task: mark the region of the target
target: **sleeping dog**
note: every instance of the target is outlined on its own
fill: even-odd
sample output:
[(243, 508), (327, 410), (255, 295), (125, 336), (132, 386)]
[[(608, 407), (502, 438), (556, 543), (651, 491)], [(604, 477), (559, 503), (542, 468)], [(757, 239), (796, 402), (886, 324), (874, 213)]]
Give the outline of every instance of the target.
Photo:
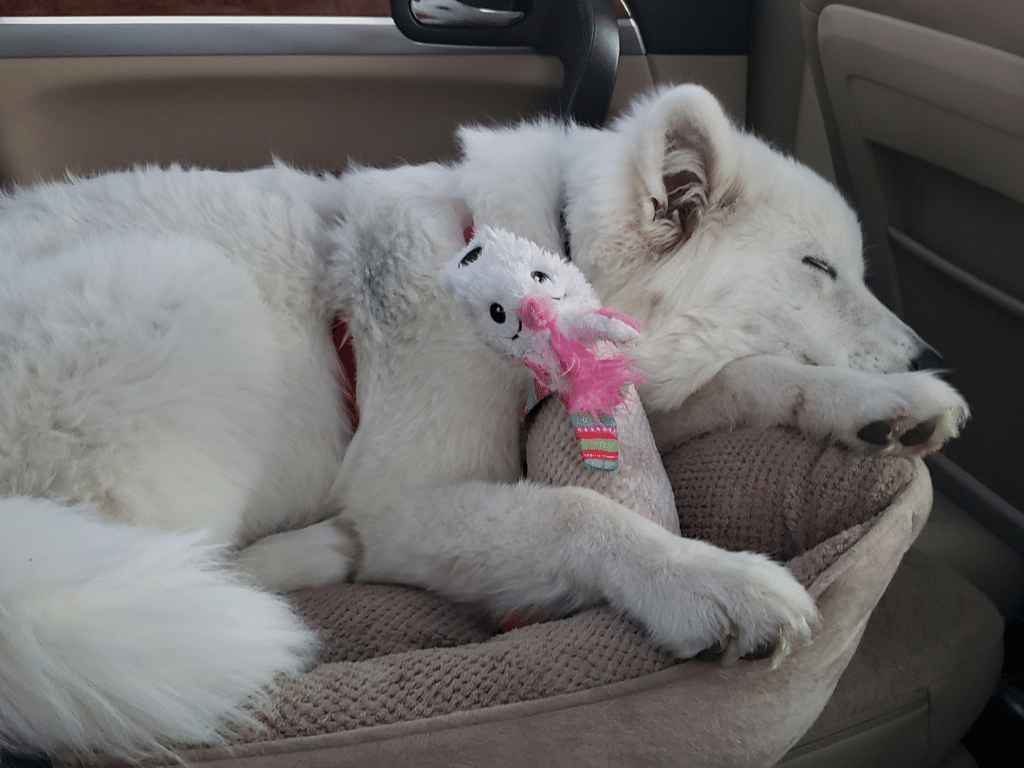
[[(786, 570), (758, 554), (734, 553), (676, 536), (596, 492), (522, 482), (517, 431), (528, 381), (524, 367), (487, 349), (436, 280), (440, 267), (464, 246), (467, 227), (500, 226), (574, 261), (604, 302), (638, 319), (645, 331), (633, 352), (646, 380), (640, 391), (661, 449), (701, 432), (744, 424), (789, 424), (860, 451), (922, 455), (956, 435), (968, 412), (958, 393), (920, 365), (931, 350), (865, 289), (858, 221), (836, 191), (814, 174), (733, 126), (706, 90), (684, 86), (652, 93), (606, 130), (543, 121), (461, 132), (462, 161), (319, 177), (280, 166), (242, 173), (146, 168), (18, 190), (0, 200), (0, 399), (0, 746), (137, 755), (169, 742), (208, 741), (224, 726), (245, 721), (246, 703), (278, 674), (307, 664), (314, 642), (275, 592), (347, 579), (408, 583), (480, 605), (497, 617), (523, 607), (556, 614), (601, 601), (643, 623), (654, 642), (685, 658), (717, 645), (730, 660), (770, 643), (783, 648), (808, 637), (817, 614), (813, 602)], [(350, 345), (356, 372), (341, 367), (335, 339)]]

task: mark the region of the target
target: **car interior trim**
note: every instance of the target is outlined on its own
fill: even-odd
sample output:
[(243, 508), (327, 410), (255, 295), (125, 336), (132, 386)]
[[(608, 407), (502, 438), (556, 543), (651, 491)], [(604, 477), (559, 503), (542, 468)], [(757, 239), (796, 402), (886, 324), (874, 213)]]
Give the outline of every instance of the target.
[[(389, 17), (179, 16), (159, 16), (137, 17), (108, 16), (104, 17), (0, 17), (0, 58), (53, 58), (96, 56), (268, 55), (446, 55), (529, 52), (526, 48), (424, 44), (406, 38)], [(623, 55), (643, 55), (645, 50), (636, 24), (630, 19), (618, 19), (620, 51)]]
[(917, 258), (978, 295), (1024, 321), (1024, 302), (998, 289), (945, 259), (897, 228), (891, 225), (886, 229), (890, 239), (907, 253)]

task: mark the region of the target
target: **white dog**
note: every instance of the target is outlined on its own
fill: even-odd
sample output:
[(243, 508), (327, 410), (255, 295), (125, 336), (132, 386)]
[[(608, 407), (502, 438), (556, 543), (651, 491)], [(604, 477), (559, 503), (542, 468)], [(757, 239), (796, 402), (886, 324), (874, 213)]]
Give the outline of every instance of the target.
[[(930, 373), (912, 370), (927, 347), (864, 289), (858, 223), (838, 194), (813, 174), (732, 127), (710, 94), (693, 86), (653, 94), (607, 131), (542, 122), (461, 134), (466, 156), (459, 164), (356, 171), (335, 180), (279, 167), (239, 174), (147, 169), (19, 190), (0, 204), (0, 614), (0, 746), (136, 754), (170, 741), (203, 741), (245, 716), (245, 704), (276, 675), (306, 664), (313, 640), (272, 591), (354, 578), (407, 583), (480, 604), (497, 616), (521, 608), (570, 609), (602, 600), (642, 622), (656, 642), (685, 658), (718, 643), (731, 659), (767, 643), (805, 639), (817, 615), (813, 602), (783, 568), (756, 554), (730, 553), (676, 536), (594, 492), (521, 483), (517, 430), (527, 382), (525, 367), (488, 349), (437, 283), (438, 269), (465, 245), (465, 227), (499, 226), (571, 257), (607, 304), (638, 319), (646, 332), (635, 349), (647, 380), (641, 391), (662, 447), (701, 431), (744, 423), (787, 423), (857, 449), (921, 455), (955, 435), (968, 411), (958, 394)], [(340, 316), (355, 348), (359, 428), (354, 434), (343, 405), (345, 382), (330, 333)]]

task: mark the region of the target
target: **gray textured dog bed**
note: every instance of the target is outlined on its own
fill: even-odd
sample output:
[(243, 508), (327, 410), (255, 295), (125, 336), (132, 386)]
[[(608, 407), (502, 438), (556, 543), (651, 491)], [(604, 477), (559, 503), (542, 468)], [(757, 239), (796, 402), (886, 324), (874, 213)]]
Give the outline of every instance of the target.
[[(678, 661), (649, 643), (639, 625), (600, 606), (570, 617), (502, 633), (471, 609), (416, 589), (387, 585), (340, 585), (292, 593), (297, 612), (322, 633), (320, 664), (305, 674), (284, 678), (258, 716), (265, 729), (232, 736), (229, 745), (183, 751), (187, 761), (216, 767), (294, 766), (549, 765), (555, 755), (568, 764), (770, 765), (779, 759), (809, 728), (821, 712), (854, 651), (869, 616), (905, 552), (925, 521), (932, 497), (927, 471), (920, 460), (857, 457), (782, 428), (707, 435), (681, 446), (664, 459), (664, 477), (673, 494), (683, 535), (704, 539), (729, 549), (762, 551), (785, 563), (817, 600), (824, 620), (813, 639), (773, 666), (771, 659), (745, 660), (727, 667), (710, 660)], [(629, 471), (616, 480), (629, 487)], [(541, 445), (558, 443), (545, 433)], [(564, 445), (556, 454), (575, 453)]]

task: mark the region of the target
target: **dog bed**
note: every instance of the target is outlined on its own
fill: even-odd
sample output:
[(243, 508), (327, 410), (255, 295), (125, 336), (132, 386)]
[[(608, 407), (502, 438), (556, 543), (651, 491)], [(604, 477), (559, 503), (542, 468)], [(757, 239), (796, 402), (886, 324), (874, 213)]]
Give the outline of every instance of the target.
[[(921, 460), (856, 456), (783, 428), (710, 434), (678, 447), (653, 471), (649, 462), (615, 476), (595, 475), (605, 493), (631, 495), (639, 471), (662, 477), (673, 493), (682, 534), (732, 549), (761, 551), (784, 563), (815, 597), (824, 620), (811, 641), (777, 662), (767, 658), (724, 666), (710, 658), (679, 661), (649, 643), (639, 625), (602, 607), (503, 633), (470, 608), (415, 589), (389, 585), (347, 584), (295, 592), (290, 596), (299, 613), (320, 632), (323, 643), (319, 664), (307, 673), (284, 679), (257, 716), (264, 729), (235, 735), (229, 745), (182, 751), (186, 762), (218, 768), (369, 765), (378, 766), (439, 765), (533, 766), (561, 762), (584, 765), (772, 765), (808, 730), (823, 709), (858, 644), (868, 618), (930, 509), (931, 484)], [(559, 461), (576, 450), (560, 443), (561, 418), (554, 414), (534, 425), (530, 440), (555, 452), (552, 459), (535, 459), (529, 473), (560, 482), (571, 464)]]

